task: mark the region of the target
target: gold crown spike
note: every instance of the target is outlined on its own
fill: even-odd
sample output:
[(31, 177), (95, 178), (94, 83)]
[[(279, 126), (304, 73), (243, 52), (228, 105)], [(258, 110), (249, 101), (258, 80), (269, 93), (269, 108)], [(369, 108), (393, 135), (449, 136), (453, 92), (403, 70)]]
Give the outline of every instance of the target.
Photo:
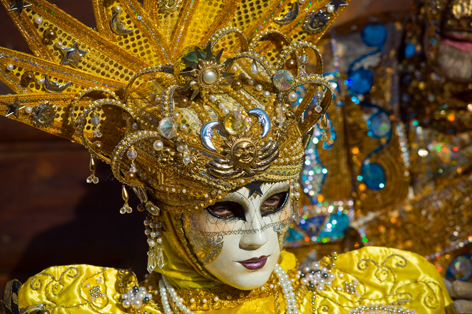
[[(324, 114), (332, 100), (330, 83), (323, 78), (321, 57), (314, 44), (342, 10), (342, 6), (334, 7), (326, 1), (313, 2), (295, 1), (247, 0), (241, 1), (165, 0), (139, 2), (135, 0), (92, 0), (98, 29), (92, 30), (45, 0), (22, 1), (0, 0), (17, 26), (27, 41), (35, 56), (0, 47), (0, 77), (17, 95), (0, 96), (0, 114), (82, 144), (89, 150), (91, 156), (110, 164), (114, 175), (124, 185), (123, 196), (126, 204), (128, 197), (125, 186), (131, 187), (146, 206), (140, 208), (153, 208), (152, 202), (159, 202), (159, 207), (176, 213), (204, 208), (222, 199), (227, 192), (255, 181), (297, 180), (304, 158), (303, 138), (308, 138), (315, 122)], [(306, 67), (312, 54), (317, 67), (313, 73), (306, 73)], [(296, 90), (302, 85), (308, 90), (303, 100), (298, 99)], [(323, 100), (312, 109), (313, 95)], [(124, 205), (124, 212), (131, 211)]]

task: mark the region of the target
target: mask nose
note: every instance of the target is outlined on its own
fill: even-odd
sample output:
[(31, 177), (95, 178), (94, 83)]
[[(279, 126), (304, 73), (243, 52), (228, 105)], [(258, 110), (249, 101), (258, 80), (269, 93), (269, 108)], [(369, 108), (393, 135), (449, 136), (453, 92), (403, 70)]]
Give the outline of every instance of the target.
[(246, 225), (248, 225), (246, 230), (244, 230), (244, 233), (240, 240), (240, 248), (246, 250), (256, 250), (266, 244), (268, 240), (265, 230), (262, 230), (264, 224), (260, 215), (256, 215), (252, 223)]

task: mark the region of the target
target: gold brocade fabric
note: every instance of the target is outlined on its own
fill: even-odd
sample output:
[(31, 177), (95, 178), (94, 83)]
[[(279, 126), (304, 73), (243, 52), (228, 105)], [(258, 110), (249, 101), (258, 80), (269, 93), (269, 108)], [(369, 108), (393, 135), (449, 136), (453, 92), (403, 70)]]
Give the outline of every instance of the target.
[[(313, 293), (303, 288), (296, 289), (300, 313), (345, 313), (364, 305), (389, 305), (428, 314), (438, 313), (455, 313), (452, 309), (452, 301), (448, 295), (440, 276), (435, 267), (418, 255), (398, 250), (376, 247), (370, 247), (340, 255), (332, 270), (336, 277), (333, 281), (333, 285), (322, 292)], [(125, 309), (121, 306), (121, 293), (138, 284), (135, 277), (130, 271), (86, 265), (73, 265), (51, 267), (32, 277), (20, 288), (18, 295), (19, 307), (26, 309), (42, 304), (51, 314), (68, 313), (78, 314), (87, 313), (137, 313), (137, 310)], [(245, 292), (241, 299), (232, 301), (240, 304), (229, 308), (225, 308), (225, 301), (221, 301), (221, 308), (217, 310), (193, 311), (199, 314), (274, 313), (278, 311), (285, 314), (285, 307), (281, 291), (259, 298), (249, 297), (257, 291)], [(296, 259), (292, 254), (284, 252), (281, 256), (280, 263), (287, 273), (296, 268)], [(160, 297), (155, 294), (153, 300), (138, 311), (141, 313), (160, 313)], [(356, 293), (337, 288), (342, 286), (346, 283), (355, 282)], [(275, 300), (277, 295), (279, 300)]]

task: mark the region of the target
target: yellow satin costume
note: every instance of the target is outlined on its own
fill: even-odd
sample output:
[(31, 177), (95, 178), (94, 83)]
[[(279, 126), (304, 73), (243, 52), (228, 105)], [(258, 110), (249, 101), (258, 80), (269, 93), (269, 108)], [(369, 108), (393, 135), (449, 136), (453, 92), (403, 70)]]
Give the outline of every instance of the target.
[[(379, 247), (367, 247), (362, 249), (339, 255), (333, 273), (343, 272), (343, 279), (336, 277), (331, 288), (319, 293), (298, 289), (299, 313), (347, 313), (361, 305), (390, 305), (401, 306), (417, 313), (454, 313), (451, 300), (438, 272), (433, 265), (414, 253)], [(122, 307), (120, 289), (138, 284), (135, 277), (130, 271), (86, 265), (72, 265), (51, 267), (32, 277), (19, 289), (18, 300), (20, 308), (26, 308), (43, 303), (51, 314), (68, 313), (78, 314), (93, 313), (129, 313)], [(199, 314), (276, 313), (274, 295), (255, 297), (261, 291), (252, 291), (240, 298), (231, 300), (234, 307), (225, 307), (225, 301), (220, 301), (220, 309), (195, 311)], [(283, 251), (278, 263), (288, 272), (295, 269), (297, 265), (294, 255)], [(343, 291), (339, 292), (336, 288), (344, 285), (344, 281), (351, 282), (358, 279), (358, 296)], [(152, 300), (148, 305), (140, 309), (140, 313), (161, 313)], [(284, 302), (280, 295), (280, 313), (285, 313)], [(182, 273), (192, 273), (192, 269), (182, 269)], [(148, 285), (153, 280), (148, 280)]]

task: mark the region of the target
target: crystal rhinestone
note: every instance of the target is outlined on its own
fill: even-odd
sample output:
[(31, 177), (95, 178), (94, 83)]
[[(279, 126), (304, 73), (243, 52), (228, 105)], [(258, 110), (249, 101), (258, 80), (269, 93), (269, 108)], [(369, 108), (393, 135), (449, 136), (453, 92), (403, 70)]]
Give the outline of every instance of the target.
[(318, 105), (314, 108), (317, 113), (321, 113), (322, 109), (323, 108), (319, 105)]
[(135, 160), (137, 157), (137, 153), (133, 148), (132, 150), (128, 150), (127, 155), (130, 160)]
[(244, 133), (248, 129), (249, 125), (249, 120), (248, 116), (243, 113), (239, 111), (231, 111), (225, 116), (224, 123), (225, 130), (230, 134), (233, 135)]
[(160, 134), (164, 137), (168, 139), (170, 139), (174, 138), (177, 134), (177, 130), (178, 126), (177, 124), (172, 117), (169, 117), (162, 119), (159, 124), (159, 128)]
[(323, 98), (324, 94), (322, 91), (316, 91), (315, 94), (315, 96), (319, 101)]
[(98, 116), (93, 116), (90, 121), (92, 125), (97, 126), (100, 124), (100, 117)]
[(273, 77), (273, 82), (276, 88), (282, 91), (288, 90), (292, 85), (294, 81), (294, 80), (293, 76), (291, 72), (287, 70), (279, 70)]
[(299, 56), (299, 60), (302, 65), (303, 63), (303, 65), (308, 63), (308, 56), (305, 54), (303, 54)]
[(210, 70), (206, 72), (205, 72), (203, 76), (203, 82), (209, 85), (210, 85), (214, 84), (217, 80), (218, 79), (216, 71)]

